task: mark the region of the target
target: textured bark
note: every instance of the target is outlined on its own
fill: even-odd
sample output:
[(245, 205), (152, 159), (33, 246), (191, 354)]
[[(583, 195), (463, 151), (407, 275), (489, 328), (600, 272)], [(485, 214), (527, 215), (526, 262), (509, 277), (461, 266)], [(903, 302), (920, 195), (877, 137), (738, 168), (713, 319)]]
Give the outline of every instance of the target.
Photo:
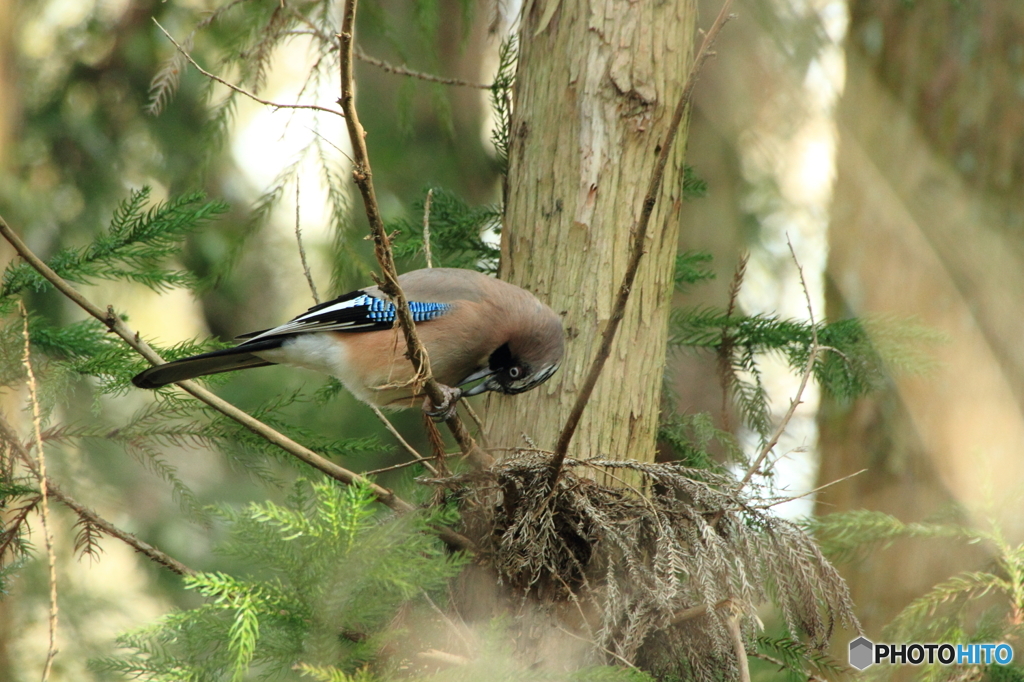
[[(1014, 90), (998, 84), (1024, 77), (1024, 47), (1018, 42), (1024, 14), (1016, 0), (955, 6), (950, 3), (917, 3), (911, 7), (871, 0), (853, 2), (846, 90), (837, 116), (841, 139), (828, 263), (830, 316), (884, 314), (915, 318), (949, 335), (949, 342), (930, 349), (940, 365), (927, 377), (896, 376), (890, 391), (847, 405), (826, 404), (821, 417), (822, 483), (867, 467), (869, 474), (820, 494), (823, 511), (868, 508), (889, 512), (910, 523), (957, 502), (981, 525), (992, 515), (1017, 542), (1024, 534), (1019, 504), (1019, 483), (1024, 475), (1024, 417), (1021, 382), (1024, 377), (1024, 353), (1020, 343), (1024, 258), (1020, 243), (1022, 162), (1020, 103)], [(956, 571), (980, 566), (977, 555), (942, 542), (903, 542), (845, 573), (869, 636), (927, 588)], [(1013, 64), (1011, 44), (1019, 45), (1020, 60)]]
[[(525, 398), (490, 397), (487, 438), (491, 447), (525, 446), (524, 434), (539, 448), (551, 448), (592, 360), (625, 269), (630, 233), (640, 212), (643, 196), (673, 109), (681, 93), (692, 58), (696, 6), (694, 1), (549, 0), (533, 4), (523, 21), (514, 105), (506, 218), (502, 244), (501, 277), (535, 292), (564, 317), (568, 346), (561, 370), (553, 379)], [(653, 461), (665, 356), (665, 340), (681, 201), (685, 135), (676, 143), (652, 220), (647, 247), (614, 348), (570, 448), (569, 457), (608, 456)]]

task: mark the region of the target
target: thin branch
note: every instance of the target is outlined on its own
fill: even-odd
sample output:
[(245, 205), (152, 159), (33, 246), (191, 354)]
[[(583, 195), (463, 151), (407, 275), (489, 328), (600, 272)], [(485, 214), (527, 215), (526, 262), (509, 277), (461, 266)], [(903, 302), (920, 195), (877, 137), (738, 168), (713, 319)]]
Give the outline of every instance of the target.
[[(730, 613), (726, 620), (726, 625), (732, 637), (734, 652), (736, 656), (740, 682), (750, 682), (749, 664), (740, 626), (741, 613), (737, 604), (732, 599), (725, 599), (714, 605), (715, 610), (728, 608)], [(679, 612), (671, 619), (670, 624), (674, 625), (703, 616), (708, 613), (709, 609), (705, 603)]]
[(727, 628), (732, 636), (734, 651), (736, 658), (740, 682), (751, 682), (747, 653), (740, 626), (740, 614), (734, 611), (726, 621)]
[[(708, 613), (709, 607), (705, 604), (700, 605), (688, 608), (676, 613), (670, 621), (671, 626), (684, 622), (700, 617)], [(714, 609), (716, 610), (728, 607), (732, 605), (732, 599), (725, 599), (714, 605)]]
[[(750, 654), (756, 658), (760, 659), (778, 666), (780, 672), (788, 670), (792, 670), (792, 668), (782, 661), (771, 656), (759, 652), (755, 652)], [(818, 677), (805, 671), (799, 671), (806, 676), (806, 682), (827, 682), (822, 678)]]
[(297, 19), (306, 25), (310, 28), (310, 34), (315, 36), (326, 46), (328, 50), (333, 51), (338, 49), (336, 40), (328, 33), (324, 31), (316, 24), (304, 14), (290, 6), (285, 0), (281, 0), (281, 6), (283, 7)]
[[(362, 472), (362, 475), (367, 477), (416, 465), (426, 463), (422, 460), (410, 460), (408, 461), (385, 467), (373, 470)], [(462, 456), (461, 450), (457, 452), (444, 453), (444, 457), (446, 458)]]
[(257, 102), (278, 109), (303, 109), (321, 111), (339, 116), (343, 116), (342, 112), (326, 107), (310, 104), (289, 104), (270, 101), (262, 98), (202, 68), (192, 57), (168, 32), (154, 17), (153, 21), (181, 54), (203, 75), (227, 87), (232, 90)]
[(350, 155), (349, 155), (342, 149), (318, 131), (313, 128), (306, 126), (306, 129), (311, 132), (334, 149), (351, 163), (354, 165), (354, 161)]
[(638, 670), (637, 666), (632, 663), (622, 656), (591, 640), (582, 636), (572, 632), (560, 625), (556, 628), (565, 634), (584, 642), (602, 651), (616, 659), (623, 664), (631, 669)]
[[(412, 70), (404, 66), (395, 66), (384, 60), (367, 55), (359, 47), (353, 47), (353, 55), (356, 59), (380, 68), (386, 72), (394, 74), (440, 84), (488, 90), (493, 88), (493, 84), (483, 84), (452, 78), (448, 78)], [(310, 27), (310, 31), (298, 31), (288, 32), (300, 35), (311, 35), (316, 37), (332, 51), (338, 49), (338, 43), (328, 34), (322, 30), (305, 15), (282, 2), (282, 5), (300, 21)]]
[(452, 667), (457, 666), (465, 666), (472, 662), (469, 658), (446, 652), (435, 649), (429, 649), (416, 654), (417, 659), (430, 662), (436, 664), (441, 664)]
[(196, 575), (197, 571), (130, 533), (119, 528), (73, 498), (62, 491), (52, 480), (48, 480), (47, 485), (51, 494), (80, 517), (87, 520), (108, 535), (122, 541), (151, 560), (182, 576), (189, 576)]
[(483, 444), (486, 450), (488, 443), (481, 418), (479, 416), (469, 402), (465, 400), (460, 401), (462, 406), (476, 425), (479, 437)]
[(303, 270), (315, 304), (319, 305), (321, 301), (315, 283), (313, 279), (302, 240), (300, 217), (300, 183), (297, 175), (295, 187), (295, 234), (300, 258)]
[(723, 25), (732, 17), (728, 12), (733, 0), (725, 0), (721, 10), (705, 37), (698, 52), (669, 125), (644, 198), (640, 217), (636, 225), (626, 270), (599, 347), (555, 446), (555, 455), (550, 466), (549, 483), (550, 489), (554, 490), (570, 443), (608, 357), (620, 323), (624, 316), (625, 310), (644, 250), (648, 228), (662, 183), (669, 156), (683, 119), (688, 108), (697, 79), (704, 64), (711, 55), (710, 49)]
[[(732, 428), (729, 412), (729, 390), (736, 380), (736, 376), (732, 364), (732, 354), (734, 346), (734, 339), (727, 325), (723, 330), (721, 342), (717, 351), (717, 356), (722, 396), (721, 411), (724, 431), (731, 432)], [(740, 257), (730, 284), (728, 304), (726, 310), (726, 319), (730, 320), (734, 314), (738, 301), (739, 292), (743, 282), (749, 258), (749, 253), (744, 253)]]
[(433, 195), (432, 187), (427, 193), (424, 204), (423, 227), (424, 253), (428, 269), (433, 268), (430, 235), (430, 211)]
[[(381, 267), (383, 278), (378, 284), (382, 292), (390, 298), (396, 307), (396, 315), (405, 337), (408, 348), (408, 356), (418, 377), (423, 383), (424, 392), (436, 406), (440, 406), (452, 399), (432, 376), (426, 351), (419, 339), (409, 308), (407, 299), (400, 286), (390, 242), (379, 209), (372, 180), (372, 173), (365, 140), (365, 132), (359, 120), (354, 100), (353, 58), (356, 0), (344, 0), (342, 28), (339, 34), (341, 94), (339, 102), (343, 112), (351, 141), (354, 159), (353, 178), (361, 194), (375, 247), (375, 255)], [(494, 460), (479, 448), (454, 410), (446, 422), (460, 448), (475, 468), (486, 468)]]
[[(17, 508), (6, 507), (4, 517), (5, 528), (0, 535), (0, 558), (5, 557), (9, 551), (14, 554), (24, 553), (26, 549), (20, 541), (23, 537), (22, 528), (30, 514), (35, 511), (41, 500), (41, 495), (38, 494), (27, 500)], [(10, 465), (13, 465), (13, 457)]]
[[(175, 384), (191, 395), (293, 456), (344, 484), (362, 484), (372, 491), (376, 499), (398, 513), (412, 512), (415, 507), (389, 490), (356, 473), (342, 467), (301, 445), (192, 381), (183, 381)], [(13, 246), (20, 256), (62, 293), (88, 313), (103, 323), (141, 355), (155, 365), (164, 364), (162, 357), (125, 324), (109, 305), (105, 312), (90, 302), (33, 253), (0, 216), (0, 234)], [(436, 528), (437, 535), (449, 545), (468, 551), (475, 551), (475, 544), (467, 538), (447, 528)]]
[(623, 478), (613, 474), (605, 468), (599, 465), (595, 465), (584, 462), (580, 462), (581, 466), (592, 468), (604, 475), (618, 482), (622, 488), (632, 491), (637, 497), (643, 501), (653, 514), (657, 515), (657, 510), (649, 498), (640, 490), (628, 482)]
[(384, 424), (387, 429), (400, 443), (409, 453), (413, 455), (418, 462), (423, 464), (435, 477), (438, 473), (429, 462), (429, 461), (407, 442), (378, 407), (371, 405), (371, 408), (380, 421)]
[(442, 477), (446, 477), (450, 475), (447, 465), (446, 458), (446, 447), (442, 435), (431, 417), (424, 413), (422, 417), (428, 441), (433, 458), (436, 463), (435, 469), (440, 473)]
[(361, 61), (376, 66), (389, 73), (410, 77), (415, 79), (447, 85), (465, 87), (486, 90), (492, 89), (493, 85), (489, 84), (482, 84), (454, 78), (447, 78), (409, 69), (404, 66), (395, 66), (384, 60), (367, 55), (360, 48), (354, 48), (354, 56)]
[(802, 395), (814, 370), (815, 365), (820, 349), (818, 342), (817, 330), (809, 294), (802, 268), (797, 258), (791, 242), (787, 238), (787, 243), (798, 271), (801, 284), (805, 295), (812, 334), (812, 341), (808, 358), (796, 393), (790, 404), (789, 408), (770, 438), (737, 486), (734, 492), (739, 492), (750, 480), (760, 467), (771, 451), (777, 444), (802, 401)]
[(448, 615), (444, 613), (430, 597), (426, 591), (421, 590), (422, 596), (448, 627), (462, 642), (465, 647), (466, 654), (472, 654), (475, 646), (467, 639), (465, 630), (467, 630), (466, 626), (459, 627)]
[[(80, 518), (84, 519), (110, 536), (120, 540), (154, 562), (182, 576), (196, 575), (196, 571), (151, 545), (141, 540), (134, 535), (119, 528), (73, 498), (62, 490), (52, 479), (45, 478), (45, 489), (47, 493), (72, 510)], [(27, 448), (23, 445), (17, 433), (1, 412), (0, 415), (0, 439), (9, 444), (17, 456), (34, 474), (38, 474), (37, 470)]]
[(487, 449), (498, 452), (526, 452), (539, 454), (554, 455), (554, 451), (536, 447), (531, 440), (531, 444), (524, 446), (494, 446)]
[(56, 558), (54, 546), (54, 538), (50, 527), (49, 496), (46, 483), (46, 462), (41, 434), (41, 417), (37, 392), (37, 385), (31, 359), (28, 314), (23, 302), (19, 301), (19, 308), (22, 316), (24, 345), (23, 362), (27, 375), (30, 402), (32, 410), (32, 421), (36, 445), (37, 460), (34, 472), (38, 480), (41, 494), (40, 502), (40, 514), (48, 565), (49, 597), (49, 614), (48, 621), (49, 637), (47, 654), (42, 675), (42, 681), (47, 682), (51, 673), (53, 662), (58, 652), (56, 640), (58, 624), (58, 616)]
[(774, 500), (769, 503), (762, 505), (751, 505), (751, 508), (760, 509), (765, 509), (809, 496), (868, 471), (866, 468), (853, 473), (830, 482), (796, 496)]

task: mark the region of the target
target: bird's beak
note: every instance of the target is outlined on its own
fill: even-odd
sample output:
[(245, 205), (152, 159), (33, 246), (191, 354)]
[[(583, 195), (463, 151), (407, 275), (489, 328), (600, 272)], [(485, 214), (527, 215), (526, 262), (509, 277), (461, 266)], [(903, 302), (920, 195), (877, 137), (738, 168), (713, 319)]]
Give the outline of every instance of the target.
[(462, 395), (466, 397), (474, 396), (490, 390), (494, 390), (490, 381), (484, 381), (469, 390), (464, 391)]
[[(497, 372), (488, 367), (486, 367), (470, 374), (457, 385), (462, 386), (477, 380), (493, 375)], [(489, 385), (490, 381), (483, 381), (476, 386), (463, 392), (463, 396), (472, 396), (480, 394), (489, 390), (494, 390)]]
[(496, 372), (488, 367), (485, 367), (471, 374), (458, 383), (457, 386), (463, 386), (479, 379), (490, 376)]

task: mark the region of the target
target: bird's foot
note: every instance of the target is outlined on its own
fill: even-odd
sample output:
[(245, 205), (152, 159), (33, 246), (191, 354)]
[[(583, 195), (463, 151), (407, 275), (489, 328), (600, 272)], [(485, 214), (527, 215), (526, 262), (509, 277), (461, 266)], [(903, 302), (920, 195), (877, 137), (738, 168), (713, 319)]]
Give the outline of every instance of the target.
[(455, 414), (458, 400), (463, 396), (463, 389), (450, 387), (439, 383), (438, 385), (444, 396), (444, 400), (440, 405), (436, 405), (428, 395), (424, 400), (423, 410), (433, 421), (438, 422), (446, 421)]

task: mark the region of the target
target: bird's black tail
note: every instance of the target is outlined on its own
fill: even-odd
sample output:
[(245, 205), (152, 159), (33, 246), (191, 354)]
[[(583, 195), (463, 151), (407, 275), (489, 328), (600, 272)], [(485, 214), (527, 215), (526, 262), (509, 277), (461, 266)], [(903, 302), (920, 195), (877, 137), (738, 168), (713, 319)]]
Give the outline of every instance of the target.
[(161, 365), (154, 366), (133, 377), (132, 382), (137, 388), (153, 389), (177, 382), (198, 377), (236, 370), (276, 364), (255, 356), (252, 351), (268, 350), (280, 347), (284, 339), (279, 337), (261, 340), (254, 343), (243, 344), (234, 348), (220, 350), (185, 358)]

